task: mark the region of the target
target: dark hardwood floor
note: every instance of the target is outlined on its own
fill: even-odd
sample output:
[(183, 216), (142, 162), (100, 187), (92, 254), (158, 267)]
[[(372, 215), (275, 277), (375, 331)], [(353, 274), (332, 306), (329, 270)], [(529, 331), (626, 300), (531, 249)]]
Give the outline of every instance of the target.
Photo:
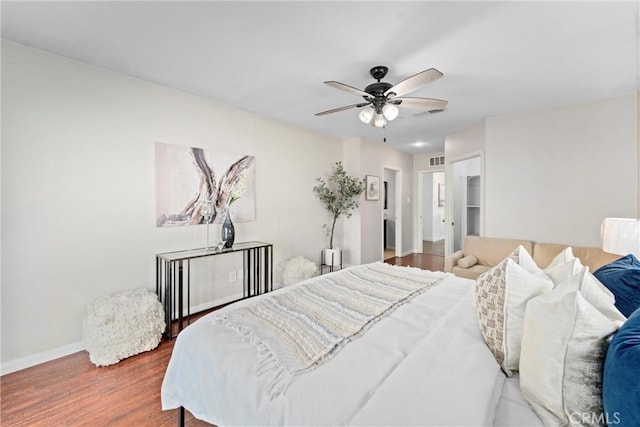
[[(98, 368), (91, 363), (86, 352), (80, 352), (0, 377), (0, 426), (89, 426), (157, 427), (177, 425), (177, 410), (161, 411), (160, 394), (162, 380), (173, 349), (174, 341), (163, 340), (155, 350), (128, 358), (115, 365)], [(391, 258), (384, 261), (390, 264), (418, 267), (431, 270), (443, 270), (444, 257), (425, 254), (414, 254), (400, 258)], [(196, 419), (187, 411), (186, 426), (208, 426), (208, 424)]]
[(393, 257), (385, 260), (386, 263), (396, 265), (409, 266), (421, 268), (426, 270), (441, 271), (444, 269), (444, 257), (435, 255), (421, 254), (412, 254), (404, 257)]
[[(117, 364), (98, 368), (90, 362), (87, 352), (80, 352), (0, 377), (0, 426), (91, 426), (136, 426), (177, 426), (177, 410), (161, 411), (160, 394), (162, 381), (175, 341), (163, 340), (156, 349), (123, 360)], [(208, 424), (194, 418), (187, 411), (186, 426), (207, 426)]]
[(384, 260), (386, 263), (398, 265), (417, 267), (428, 270), (437, 271), (442, 271), (444, 268), (444, 240), (432, 242), (423, 241), (423, 253), (419, 254), (415, 253), (404, 257), (390, 257)]

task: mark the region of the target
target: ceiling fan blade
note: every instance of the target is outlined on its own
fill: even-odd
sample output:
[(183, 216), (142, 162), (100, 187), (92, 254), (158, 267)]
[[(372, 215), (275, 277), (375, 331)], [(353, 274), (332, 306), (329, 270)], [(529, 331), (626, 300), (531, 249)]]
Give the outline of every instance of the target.
[(355, 104), (341, 107), (325, 111), (318, 113), (314, 114), (317, 116), (321, 116), (329, 114), (346, 110), (354, 108), (358, 108), (363, 107), (370, 104), (371, 103), (358, 103), (360, 104)]
[(389, 88), (383, 95), (387, 96), (392, 93), (397, 94), (394, 96), (401, 96), (417, 89), (422, 85), (426, 83), (437, 79), (443, 76), (443, 73), (433, 68), (430, 68), (414, 75)]
[(337, 89), (345, 91), (359, 96), (368, 97), (370, 98), (372, 96), (370, 94), (354, 87), (335, 81), (325, 81), (324, 83), (328, 85)]
[(389, 102), (403, 108), (410, 108), (428, 110), (440, 110), (444, 109), (448, 105), (448, 101), (437, 99), (427, 98), (405, 97), (394, 97)]

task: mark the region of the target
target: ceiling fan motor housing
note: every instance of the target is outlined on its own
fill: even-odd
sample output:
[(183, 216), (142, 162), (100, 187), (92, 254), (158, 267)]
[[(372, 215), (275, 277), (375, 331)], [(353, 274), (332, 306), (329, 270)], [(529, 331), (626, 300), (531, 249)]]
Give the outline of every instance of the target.
[(370, 68), (370, 74), (377, 82), (370, 84), (363, 90), (374, 98), (372, 102), (374, 109), (378, 114), (382, 114), (382, 108), (385, 104), (389, 95), (394, 96), (390, 93), (386, 97), (384, 93), (394, 85), (386, 82), (380, 82), (386, 75), (388, 71), (388, 67), (380, 65)]
[[(369, 85), (363, 90), (374, 98), (372, 103), (376, 112), (380, 113), (382, 108), (387, 101), (387, 96), (384, 95), (385, 92), (393, 86), (389, 83), (383, 82), (377, 82)], [(363, 98), (367, 99), (366, 97)]]

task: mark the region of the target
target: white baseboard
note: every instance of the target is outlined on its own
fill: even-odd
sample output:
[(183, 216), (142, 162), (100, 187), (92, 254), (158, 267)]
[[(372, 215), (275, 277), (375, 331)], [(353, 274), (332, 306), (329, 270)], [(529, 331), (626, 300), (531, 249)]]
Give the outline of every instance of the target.
[[(21, 370), (60, 358), (81, 351), (85, 350), (83, 342), (79, 341), (43, 352), (26, 356), (0, 364), (0, 375), (4, 375)], [(190, 313), (196, 313), (202, 311), (242, 298), (242, 293), (230, 296), (227, 298), (216, 300), (195, 306), (191, 308)]]
[(84, 350), (84, 346), (82, 341), (77, 342), (36, 354), (26, 356), (3, 363), (0, 366), (0, 375), (4, 375), (34, 366)]

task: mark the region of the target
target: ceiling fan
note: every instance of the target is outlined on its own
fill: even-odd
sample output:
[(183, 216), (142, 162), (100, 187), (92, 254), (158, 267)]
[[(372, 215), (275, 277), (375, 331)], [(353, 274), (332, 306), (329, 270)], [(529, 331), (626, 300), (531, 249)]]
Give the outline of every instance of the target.
[(363, 97), (365, 102), (341, 107), (317, 113), (316, 116), (321, 116), (354, 108), (368, 107), (360, 112), (359, 117), (362, 122), (377, 127), (383, 127), (398, 116), (399, 112), (398, 107), (406, 108), (423, 109), (434, 112), (444, 110), (448, 102), (440, 99), (409, 97), (404, 96), (428, 82), (436, 80), (443, 76), (441, 72), (433, 68), (428, 69), (414, 75), (394, 85), (381, 81), (386, 75), (389, 67), (383, 66), (376, 66), (370, 69), (370, 74), (377, 82), (370, 84), (363, 90), (335, 81), (325, 81), (324, 83), (332, 87)]

